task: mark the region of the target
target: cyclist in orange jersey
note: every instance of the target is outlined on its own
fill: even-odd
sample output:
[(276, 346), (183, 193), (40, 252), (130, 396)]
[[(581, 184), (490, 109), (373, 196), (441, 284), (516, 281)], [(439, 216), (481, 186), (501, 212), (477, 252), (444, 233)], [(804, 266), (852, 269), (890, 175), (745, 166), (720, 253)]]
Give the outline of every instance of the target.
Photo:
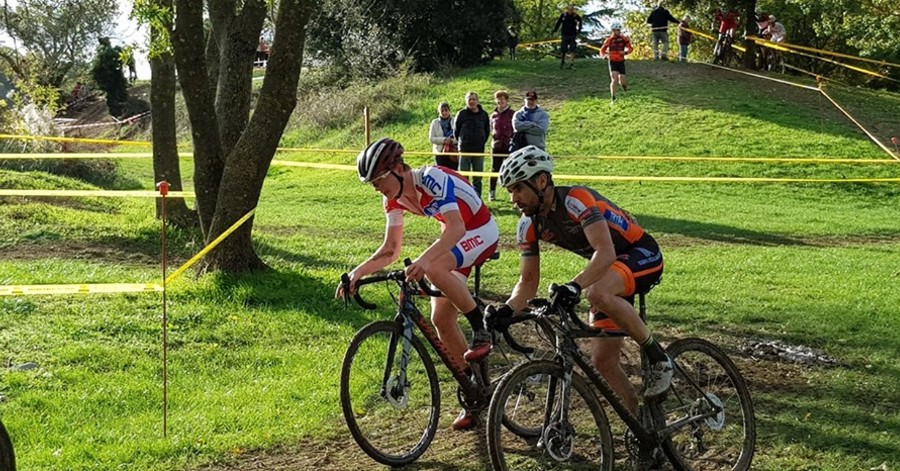
[(627, 90), (627, 81), (625, 69), (625, 57), (632, 52), (633, 49), (630, 41), (621, 31), (621, 24), (615, 22), (612, 26), (612, 33), (604, 42), (600, 50), (601, 58), (608, 57), (609, 61), (611, 101), (616, 102), (616, 96), (617, 84), (621, 85), (623, 92)]

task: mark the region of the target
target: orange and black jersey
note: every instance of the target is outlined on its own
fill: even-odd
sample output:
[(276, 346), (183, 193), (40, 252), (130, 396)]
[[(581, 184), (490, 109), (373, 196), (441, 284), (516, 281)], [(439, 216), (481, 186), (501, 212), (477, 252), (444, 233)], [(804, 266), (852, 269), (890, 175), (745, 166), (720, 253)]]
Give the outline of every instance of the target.
[[(595, 251), (588, 240), (584, 230), (587, 226), (599, 222), (605, 222), (609, 229), (617, 256), (625, 253), (645, 236), (645, 231), (630, 215), (594, 190), (580, 185), (570, 187), (554, 187), (553, 207), (546, 217), (541, 218), (541, 230), (540, 239), (571, 251), (586, 258), (591, 258)], [(533, 256), (539, 253), (538, 239), (532, 217), (523, 216), (518, 223), (517, 240), (522, 256)]]
[(625, 56), (631, 52), (633, 48), (629, 39), (625, 36), (620, 34), (618, 35), (612, 34), (605, 40), (600, 49), (600, 54), (608, 54), (610, 61), (617, 62), (625, 61)]

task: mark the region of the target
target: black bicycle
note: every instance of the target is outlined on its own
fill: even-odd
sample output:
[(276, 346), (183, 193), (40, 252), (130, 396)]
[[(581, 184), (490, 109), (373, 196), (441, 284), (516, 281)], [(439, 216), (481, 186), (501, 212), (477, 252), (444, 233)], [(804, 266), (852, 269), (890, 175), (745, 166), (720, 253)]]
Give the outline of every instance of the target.
[(731, 34), (720, 34), (714, 48), (712, 64), (728, 67), (740, 63), (740, 59), (737, 54), (733, 46), (733, 38)]
[[(440, 292), (432, 289), (424, 282), (407, 282), (404, 270), (399, 270), (359, 280), (357, 287), (380, 282), (394, 283), (399, 287), (399, 294), (395, 299), (399, 310), (392, 321), (373, 321), (356, 333), (349, 345), (341, 368), (340, 396), (343, 414), (353, 437), (362, 450), (375, 460), (389, 466), (400, 466), (413, 462), (425, 452), (435, 435), (439, 417), (441, 397), (437, 374), (431, 357), (414, 332), (416, 327), (433, 348), (458, 384), (457, 396), (461, 407), (479, 413), (487, 408), (495, 385), (491, 380), (492, 371), (487, 360), (469, 363), (474, 374), (467, 376), (464, 365), (452, 358), (432, 327), (413, 302), (416, 296), (442, 296)], [(497, 337), (501, 336), (512, 349), (526, 356), (534, 351), (519, 344), (509, 333), (509, 327), (529, 318), (523, 317), (514, 319), (494, 319), (487, 323)], [(531, 437), (540, 432), (510, 421), (500, 419), (506, 427), (519, 436)], [(357, 293), (353, 299), (365, 309), (375, 309), (374, 305), (363, 300)], [(349, 276), (343, 274), (344, 293), (349, 293)]]
[(2, 422), (0, 422), (0, 471), (15, 471), (16, 467), (12, 443), (8, 434)]
[[(681, 339), (670, 344), (667, 350), (676, 368), (672, 386), (662, 397), (644, 402), (637, 417), (631, 413), (578, 346), (577, 339), (610, 336), (606, 331), (585, 325), (572, 307), (562, 306), (556, 293), (557, 285), (550, 285), (550, 301), (540, 299), (530, 302), (542, 331), (551, 331), (555, 334), (556, 355), (554, 359), (525, 362), (511, 370), (497, 386), (488, 411), (487, 426), (488, 449), (494, 470), (596, 469), (610, 471), (614, 465), (614, 447), (609, 422), (595, 390), (599, 392), (627, 426), (626, 447), (629, 458), (643, 470), (664, 464), (666, 457), (676, 470), (749, 470), (754, 453), (756, 438), (755, 420), (750, 393), (740, 372), (724, 352), (709, 342), (697, 338)], [(524, 437), (509, 433), (500, 426), (501, 420), (512, 420), (521, 426), (539, 430), (536, 436)], [(640, 316), (646, 314), (645, 295), (639, 294)], [(647, 360), (642, 357), (643, 373), (647, 372)]]

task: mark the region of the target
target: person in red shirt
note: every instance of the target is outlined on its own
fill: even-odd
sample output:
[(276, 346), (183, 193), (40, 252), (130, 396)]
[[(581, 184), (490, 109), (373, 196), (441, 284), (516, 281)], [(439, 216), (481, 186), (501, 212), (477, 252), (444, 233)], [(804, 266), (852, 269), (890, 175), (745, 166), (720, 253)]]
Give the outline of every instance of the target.
[(611, 82), (610, 83), (611, 101), (616, 102), (616, 97), (617, 83), (622, 86), (623, 92), (627, 90), (627, 81), (625, 69), (625, 56), (631, 53), (633, 49), (630, 40), (621, 33), (621, 24), (615, 22), (612, 26), (612, 33), (604, 42), (600, 50), (601, 58), (608, 57)]
[(719, 37), (715, 45), (714, 56), (719, 57), (721, 53), (721, 49), (727, 40), (729, 44), (733, 42), (734, 32), (738, 26), (739, 16), (735, 11), (730, 9), (725, 13), (721, 9), (717, 9), (714, 18), (714, 23), (719, 23)]

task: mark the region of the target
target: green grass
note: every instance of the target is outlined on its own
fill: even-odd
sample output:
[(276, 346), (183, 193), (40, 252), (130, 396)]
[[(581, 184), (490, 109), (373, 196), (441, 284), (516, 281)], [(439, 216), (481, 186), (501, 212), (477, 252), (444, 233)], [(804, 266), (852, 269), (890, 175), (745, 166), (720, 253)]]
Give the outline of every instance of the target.
[[(12, 436), (23, 469), (189, 469), (215, 461), (226, 461), (255, 450), (348, 439), (338, 405), (338, 373), (343, 352), (353, 332), (370, 320), (389, 317), (390, 297), (379, 287), (366, 293), (381, 306), (372, 314), (331, 300), (337, 278), (379, 245), (384, 224), (377, 195), (348, 172), (277, 167), (270, 171), (255, 220), (256, 249), (276, 271), (241, 277), (218, 275), (179, 279), (169, 295), (169, 436), (161, 435), (160, 302), (156, 295), (124, 295), (0, 298), (0, 352), (12, 365), (34, 361), (40, 368), (29, 371), (0, 370), (0, 416)], [(664, 282), (650, 295), (651, 327), (670, 336), (701, 335), (731, 344), (736, 338), (761, 337), (816, 347), (841, 361), (839, 368), (811, 368), (742, 359), (756, 402), (760, 437), (755, 470), (845, 470), (900, 465), (900, 359), (900, 289), (900, 226), (897, 222), (900, 187), (896, 184), (698, 184), (645, 182), (595, 183), (591, 185), (632, 212), (659, 239), (667, 261)], [(583, 61), (575, 71), (557, 71), (555, 62), (499, 62), (446, 77), (408, 76), (353, 89), (344, 104), (372, 106), (376, 136), (393, 135), (410, 150), (429, 151), (426, 133), (437, 102), (447, 98), (458, 109), (467, 90), (477, 90), (485, 102), (495, 89), (506, 88), (517, 98), (533, 86), (551, 115), (550, 150), (560, 155), (669, 155), (884, 158), (888, 157), (817, 94), (686, 64), (628, 63), (631, 89), (615, 106), (609, 106), (606, 72), (599, 63)], [(0, 284), (100, 282), (148, 282), (158, 280), (158, 226), (150, 200), (88, 199), (27, 199), (4, 198), (0, 207)], [(607, 175), (789, 177), (794, 178), (897, 177), (897, 165), (803, 165), (602, 161), (573, 157), (557, 159), (560, 173)], [(282, 142), (284, 146), (358, 148), (362, 145), (360, 113), (334, 109), (318, 123), (298, 111)], [(517, 214), (503, 201), (490, 204), (500, 222), (503, 257), (486, 268), (485, 289), (496, 300), (508, 294), (518, 275), (513, 236)], [(883, 141), (898, 126), (894, 95), (861, 90), (844, 90), (858, 118), (876, 124)], [(91, 184), (41, 173), (0, 172), (1, 188), (95, 188)], [(585, 262), (570, 254), (552, 249), (545, 258), (542, 284), (569, 279)], [(152, 188), (149, 161), (120, 161), (115, 188)], [(414, 256), (432, 241), (438, 226), (432, 221), (408, 217), (405, 255)], [(196, 234), (175, 231), (172, 235), (173, 264), (184, 260), (201, 248)], [(294, 153), (277, 158), (349, 163), (354, 156)], [(460, 460), (461, 469), (482, 469), (478, 461)], [(445, 399), (443, 416), (455, 412), (455, 405)], [(188, 185), (192, 166), (183, 165)]]

